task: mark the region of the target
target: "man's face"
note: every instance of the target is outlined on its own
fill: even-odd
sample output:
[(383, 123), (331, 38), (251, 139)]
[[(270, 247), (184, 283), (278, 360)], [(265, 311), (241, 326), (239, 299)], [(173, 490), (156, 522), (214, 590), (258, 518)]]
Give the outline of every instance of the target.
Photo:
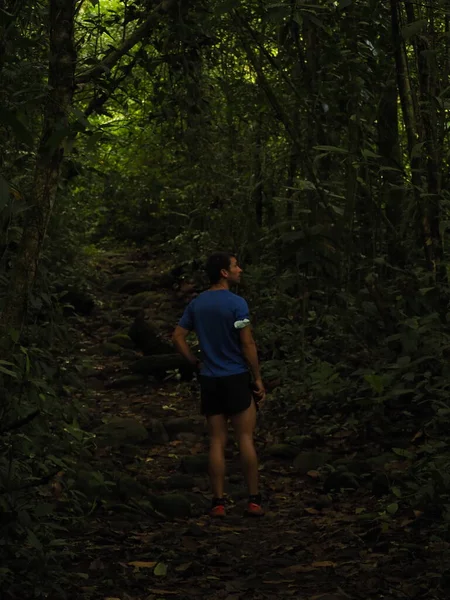
[(240, 283), (241, 275), (243, 271), (240, 267), (236, 258), (232, 257), (230, 260), (230, 266), (228, 270), (223, 270), (222, 272), (225, 276), (229, 283)]

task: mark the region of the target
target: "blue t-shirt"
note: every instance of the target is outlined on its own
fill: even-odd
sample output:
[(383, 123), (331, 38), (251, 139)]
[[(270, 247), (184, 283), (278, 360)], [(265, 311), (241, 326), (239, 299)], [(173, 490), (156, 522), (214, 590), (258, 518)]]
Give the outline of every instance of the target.
[(179, 322), (179, 326), (195, 332), (199, 340), (203, 365), (201, 375), (212, 377), (223, 377), (247, 372), (248, 368), (241, 349), (239, 330), (249, 324), (249, 310), (246, 300), (227, 290), (209, 290), (202, 293), (189, 304)]

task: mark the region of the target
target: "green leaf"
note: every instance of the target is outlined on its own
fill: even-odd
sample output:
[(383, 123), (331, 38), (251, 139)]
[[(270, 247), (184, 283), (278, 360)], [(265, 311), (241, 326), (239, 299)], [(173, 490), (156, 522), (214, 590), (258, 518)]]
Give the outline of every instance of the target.
[(344, 154), (348, 154), (348, 150), (343, 148), (336, 147), (334, 146), (321, 145), (319, 146), (314, 146), (315, 151), (316, 150), (328, 152)]
[(32, 530), (28, 530), (27, 541), (28, 544), (33, 548), (39, 551), (42, 551), (43, 547), (40, 541)]
[(159, 562), (155, 567), (153, 572), (155, 576), (158, 576), (163, 577), (167, 575), (167, 565), (164, 563)]
[(317, 27), (321, 28), (324, 32), (328, 33), (327, 29), (322, 21), (319, 19), (314, 15), (310, 13), (308, 13), (308, 17), (310, 21), (316, 25)]
[(73, 113), (77, 119), (84, 127), (89, 128), (92, 126), (84, 114), (81, 110), (74, 106), (72, 109)]
[(402, 493), (400, 489), (397, 487), (393, 487), (392, 490), (393, 494), (397, 497), (400, 498), (402, 497)]
[(384, 390), (384, 384), (382, 378), (378, 375), (374, 374), (364, 375), (365, 382), (366, 381), (377, 394), (382, 394)]
[(352, 4), (352, 0), (339, 0), (339, 7), (342, 11), (345, 7), (346, 8)]
[(98, 131), (90, 135), (86, 144), (86, 150), (88, 151), (92, 151), (103, 136), (103, 132), (102, 131)]
[(12, 329), (10, 331), (9, 329), (9, 334), (13, 342), (16, 343), (18, 342), (20, 336), (20, 332), (18, 330)]
[(400, 367), (404, 367), (408, 366), (411, 362), (411, 357), (409, 356), (400, 356), (397, 361), (397, 365)]
[(55, 455), (51, 455), (47, 458), (52, 461), (51, 462), (60, 467), (64, 469), (68, 468), (67, 467), (67, 464), (57, 457), (53, 456)]
[(364, 158), (373, 158), (377, 159), (381, 156), (375, 153), (370, 150), (366, 149), (362, 149), (361, 152)]
[(67, 136), (70, 135), (71, 131), (69, 127), (62, 127), (54, 130), (46, 142), (46, 147), (48, 152), (52, 153), (58, 150)]
[(411, 23), (403, 27), (401, 31), (403, 38), (406, 40), (420, 33), (427, 25), (427, 19), (422, 19)]
[(421, 156), (423, 145), (424, 147), (424, 142), (420, 142), (420, 143), (415, 144), (411, 152), (411, 158), (417, 158)]
[(392, 450), (395, 454), (404, 458), (412, 459), (414, 458), (414, 454), (404, 449), (400, 448), (392, 448)]
[(393, 503), (389, 505), (388, 505), (386, 509), (386, 511), (391, 515), (395, 515), (398, 510), (399, 506), (398, 503)]
[(0, 366), (0, 372), (10, 376), (16, 379), (18, 378), (18, 374), (2, 366)]

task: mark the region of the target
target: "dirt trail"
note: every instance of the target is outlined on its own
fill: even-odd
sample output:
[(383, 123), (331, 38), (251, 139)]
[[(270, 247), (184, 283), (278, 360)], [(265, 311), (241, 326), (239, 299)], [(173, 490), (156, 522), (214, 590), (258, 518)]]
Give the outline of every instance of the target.
[[(228, 515), (224, 521), (213, 521), (205, 515), (210, 500), (205, 460), (207, 441), (202, 420), (198, 415), (198, 389), (195, 382), (164, 381), (116, 383), (129, 372), (127, 364), (136, 356), (132, 348), (116, 352), (101, 345), (134, 319), (130, 304), (136, 296), (104, 290), (98, 294), (96, 314), (80, 320), (79, 352), (91, 356), (92, 368), (88, 382), (89, 407), (92, 430), (103, 431), (105, 421), (116, 418), (117, 436), (123, 435), (123, 426), (131, 427), (123, 444), (108, 430), (114, 439), (98, 444), (93, 465), (112, 478), (112, 484), (98, 485), (115, 491), (105, 498), (95, 491), (96, 482), (85, 474), (84, 484), (94, 500), (87, 527), (74, 536), (72, 570), (80, 574), (80, 588), (73, 597), (81, 600), (114, 599), (127, 600), (190, 599), (256, 600), (291, 597), (311, 600), (439, 598), (435, 580), (430, 581), (432, 560), (436, 561), (443, 548), (417, 543), (414, 531), (408, 533), (406, 517), (391, 524), (384, 534), (376, 518), (361, 518), (361, 514), (372, 515), (379, 509), (378, 500), (365, 489), (325, 496), (320, 466), (303, 475), (291, 458), (280, 458), (273, 446), (276, 437), (276, 423), (268, 412), (258, 431), (257, 443), (261, 461), (261, 485), (267, 511), (265, 519), (247, 519), (242, 516), (246, 492), (234, 443), (230, 440), (227, 451), (229, 469), (227, 475)], [(140, 281), (164, 269), (161, 262), (109, 254), (100, 260), (106, 282), (132, 270)], [(171, 290), (152, 290), (154, 302), (146, 307), (146, 317), (157, 324), (166, 338), (182, 310), (182, 303)], [(135, 424), (144, 424), (148, 437)], [(338, 436), (334, 445), (344, 443)]]

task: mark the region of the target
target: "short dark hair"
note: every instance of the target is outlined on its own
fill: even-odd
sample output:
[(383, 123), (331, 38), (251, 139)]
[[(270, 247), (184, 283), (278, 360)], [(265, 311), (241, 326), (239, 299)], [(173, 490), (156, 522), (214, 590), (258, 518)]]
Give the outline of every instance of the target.
[(206, 262), (205, 270), (209, 278), (211, 284), (218, 283), (221, 278), (221, 269), (229, 270), (232, 258), (236, 258), (236, 254), (225, 252), (216, 252), (209, 256)]

